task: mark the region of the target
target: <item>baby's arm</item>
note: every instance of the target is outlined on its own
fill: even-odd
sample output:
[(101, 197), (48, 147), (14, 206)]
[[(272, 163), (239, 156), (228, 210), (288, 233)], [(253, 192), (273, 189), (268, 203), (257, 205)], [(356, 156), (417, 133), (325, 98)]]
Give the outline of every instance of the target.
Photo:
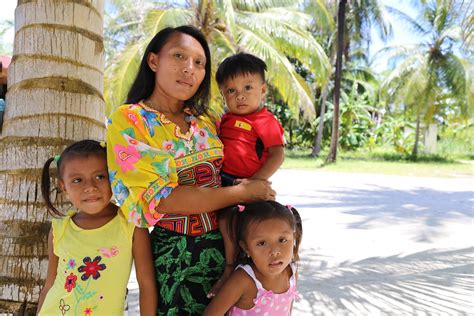
[(270, 146), (268, 150), (269, 155), (266, 161), (263, 165), (250, 179), (261, 179), (266, 180), (270, 178), (279, 168), (282, 164), (284, 160), (284, 149), (283, 145)]
[(135, 263), (136, 274), (139, 288), (140, 315), (156, 315), (157, 305), (157, 293), (155, 275), (152, 256), (150, 240), (148, 229), (136, 227), (134, 231), (133, 240), (133, 255)]
[(252, 281), (246, 274), (246, 272), (241, 269), (237, 269), (239, 270), (234, 271), (230, 277), (217, 294), (211, 301), (205, 310), (203, 316), (222, 316), (236, 304), (237, 304), (242, 297), (248, 292), (252, 285)]
[(51, 229), (48, 236), (48, 257), (49, 259), (47, 275), (44, 287), (41, 291), (39, 298), (37, 312), (40, 311), (45, 298), (49, 290), (54, 283), (56, 277), (58, 262), (58, 257), (54, 254), (53, 241), (53, 234)]

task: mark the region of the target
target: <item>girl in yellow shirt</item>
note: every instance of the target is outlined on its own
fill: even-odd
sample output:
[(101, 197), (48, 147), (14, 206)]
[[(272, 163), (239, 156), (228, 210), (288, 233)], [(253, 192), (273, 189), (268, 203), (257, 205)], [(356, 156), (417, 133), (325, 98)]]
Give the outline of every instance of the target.
[[(75, 143), (66, 148), (62, 154), (47, 160), (43, 169), (41, 190), (50, 214), (61, 218), (53, 220), (48, 240), (49, 265), (45, 285), (41, 292), (38, 307), (39, 315), (110, 315), (123, 316), (126, 290), (133, 259), (135, 260), (136, 272), (139, 285), (141, 315), (155, 315), (157, 304), (156, 286), (148, 231), (129, 223), (115, 205), (110, 202), (112, 195), (108, 175), (105, 145), (93, 140), (84, 140)], [(59, 186), (66, 196), (78, 211), (69, 213), (65, 216), (56, 209), (50, 199), (50, 165), (54, 160), (57, 165)], [(148, 296), (144, 299), (144, 292)]]

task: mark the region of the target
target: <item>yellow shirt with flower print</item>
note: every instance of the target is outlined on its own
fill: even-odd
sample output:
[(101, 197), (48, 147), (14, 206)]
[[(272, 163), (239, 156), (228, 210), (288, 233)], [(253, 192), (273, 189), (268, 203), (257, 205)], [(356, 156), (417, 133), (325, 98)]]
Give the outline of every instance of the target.
[(53, 219), (52, 224), (54, 254), (58, 257), (58, 264), (55, 281), (46, 296), (39, 315), (100, 315), (123, 316), (127, 285), (132, 265), (132, 243), (135, 226), (127, 221), (121, 212), (103, 226), (95, 229), (83, 229), (76, 225), (72, 219), (75, 213), (71, 211), (68, 215), (61, 219)]

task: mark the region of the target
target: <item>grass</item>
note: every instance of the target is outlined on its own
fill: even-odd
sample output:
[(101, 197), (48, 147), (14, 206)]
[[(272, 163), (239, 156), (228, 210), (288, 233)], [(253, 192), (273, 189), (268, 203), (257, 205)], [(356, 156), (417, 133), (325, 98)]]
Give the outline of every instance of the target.
[(373, 155), (370, 153), (340, 153), (337, 163), (325, 165), (324, 161), (327, 156), (326, 152), (321, 154), (321, 158), (313, 158), (309, 156), (310, 150), (303, 151), (287, 151), (286, 158), (282, 168), (299, 169), (315, 169), (323, 171), (361, 173), (376, 173), (409, 176), (451, 177), (459, 177), (474, 176), (474, 161), (468, 161), (468, 163), (463, 163), (438, 156), (421, 156), (416, 162), (408, 160), (405, 156), (398, 156), (395, 154), (377, 154)]

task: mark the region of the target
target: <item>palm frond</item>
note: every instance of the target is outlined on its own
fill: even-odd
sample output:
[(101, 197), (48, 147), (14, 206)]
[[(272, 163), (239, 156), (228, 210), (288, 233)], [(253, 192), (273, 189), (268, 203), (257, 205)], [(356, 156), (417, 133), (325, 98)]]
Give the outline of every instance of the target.
[(387, 11), (397, 17), (401, 19), (408, 24), (408, 27), (415, 32), (420, 35), (423, 36), (429, 33), (429, 30), (422, 25), (418, 19), (413, 18), (407, 14), (402, 11), (390, 6), (386, 6)]
[(304, 11), (312, 17), (312, 22), (318, 30), (319, 30), (323, 33), (331, 33), (335, 28), (335, 21), (333, 16), (330, 10), (326, 4), (324, 0), (312, 0), (307, 4)]
[(235, 44), (228, 38), (226, 34), (221, 31), (217, 29), (213, 29), (209, 35), (210, 48), (212, 49), (212, 55), (213, 60), (219, 63), (226, 57), (232, 54), (236, 54)]
[(324, 85), (329, 75), (331, 67), (327, 56), (320, 44), (316, 41), (311, 33), (303, 27), (309, 25), (305, 23), (299, 25), (291, 22), (295, 20), (304, 21), (302, 18), (306, 18), (308, 22), (310, 17), (300, 12), (294, 12), (290, 10), (284, 11), (277, 9), (258, 13), (247, 13), (238, 15), (239, 21), (250, 29), (259, 30), (268, 34), (272, 37), (277, 48), (286, 55), (297, 59), (307, 67), (315, 76), (317, 81), (320, 86)]
[(123, 103), (126, 99), (129, 90), (136, 76), (141, 60), (143, 49), (143, 44), (139, 43), (128, 47), (120, 56), (113, 65), (113, 67), (107, 72), (106, 77), (109, 78), (109, 84), (106, 83), (105, 87), (109, 87), (106, 96), (106, 106), (107, 110), (111, 111)]
[(176, 27), (180, 25), (187, 24), (193, 24), (194, 18), (192, 11), (186, 9), (180, 8), (171, 8), (173, 9), (161, 10), (152, 10), (148, 12), (145, 18), (144, 23), (144, 27), (145, 33), (149, 36), (154, 36), (157, 32), (166, 27)]
[(386, 96), (390, 99), (396, 102), (403, 102), (405, 97), (410, 97), (406, 94), (409, 85), (408, 84), (411, 77), (416, 77), (415, 73), (417, 69), (420, 69), (421, 65), (426, 63), (425, 57), (421, 54), (415, 54), (407, 58), (396, 67), (387, 77), (381, 84), (381, 90), (382, 94)]
[(231, 2), (233, 2), (234, 6), (237, 10), (245, 11), (249, 11), (256, 12), (270, 8), (277, 7), (299, 7), (302, 5), (302, 1), (298, 0), (255, 0), (251, 1), (245, 0), (235, 0)]
[(227, 35), (233, 42), (236, 35), (235, 18), (235, 12), (234, 8), (232, 4), (232, 0), (218, 0), (217, 3), (217, 16), (222, 17), (223, 17), (223, 21), (227, 27), (226, 31)]
[(429, 49), (425, 43), (419, 43), (421, 44), (398, 45), (392, 46), (388, 46), (381, 49), (374, 54), (374, 60), (381, 58), (385, 59), (390, 64), (394, 65), (398, 64), (398, 62), (424, 51), (426, 51)]

